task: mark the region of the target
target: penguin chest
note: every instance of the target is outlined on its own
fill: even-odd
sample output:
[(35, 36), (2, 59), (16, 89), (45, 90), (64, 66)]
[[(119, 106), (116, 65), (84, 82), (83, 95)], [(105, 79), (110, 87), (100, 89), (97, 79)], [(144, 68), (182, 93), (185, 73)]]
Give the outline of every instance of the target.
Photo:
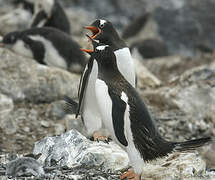
[(67, 69), (67, 65), (66, 60), (62, 57), (54, 46), (51, 41), (48, 40), (41, 36), (37, 35), (36, 36), (34, 35), (30, 35), (32, 36), (28, 36), (33, 40), (42, 42), (45, 48), (44, 62), (46, 64), (49, 66), (57, 67), (65, 69)]
[(96, 87), (95, 85), (96, 93), (96, 97), (98, 104), (99, 109), (101, 114), (103, 123), (105, 127), (111, 135), (112, 139), (113, 138), (120, 146), (121, 144), (117, 138), (114, 129), (112, 113), (113, 104), (108, 92), (108, 87), (105, 82), (99, 79), (97, 79), (96, 82)]
[(25, 43), (21, 40), (17, 40), (17, 42), (13, 45), (8, 48), (12, 49), (15, 53), (16, 52), (21, 55), (29, 58), (33, 58), (33, 54), (31, 50), (30, 49), (26, 47)]
[(117, 66), (120, 72), (129, 83), (134, 87), (135, 87), (135, 70), (133, 60), (131, 56), (129, 48), (126, 47), (115, 51), (114, 50), (115, 57), (116, 55), (117, 62)]
[(83, 104), (81, 108), (81, 113), (83, 117), (84, 123), (89, 134), (91, 134), (95, 131), (100, 129), (102, 126), (101, 116), (99, 110), (98, 105), (96, 100), (95, 85), (96, 80), (98, 73), (98, 65), (96, 61), (94, 59), (92, 70), (89, 76), (88, 83), (87, 82), (86, 88), (83, 99)]

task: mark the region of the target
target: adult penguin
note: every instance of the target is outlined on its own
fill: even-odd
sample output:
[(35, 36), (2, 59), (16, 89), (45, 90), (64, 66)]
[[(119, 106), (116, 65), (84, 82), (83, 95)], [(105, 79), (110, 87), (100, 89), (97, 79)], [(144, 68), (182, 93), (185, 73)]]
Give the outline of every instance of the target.
[(135, 89), (124, 77), (120, 72), (117, 65), (117, 60), (112, 48), (108, 45), (103, 45), (93, 40), (94, 52), (91, 56), (91, 58), (98, 67), (98, 71), (95, 84), (95, 89), (96, 99), (103, 122), (104, 126), (108, 129), (113, 139), (122, 147), (127, 151), (130, 163), (133, 168), (121, 176), (121, 179), (127, 178), (137, 180), (139, 179), (145, 162), (154, 160), (165, 156), (176, 151), (184, 151), (196, 148), (202, 146), (211, 141), (211, 137), (202, 138), (183, 142), (174, 142), (166, 141), (160, 134), (146, 106)]

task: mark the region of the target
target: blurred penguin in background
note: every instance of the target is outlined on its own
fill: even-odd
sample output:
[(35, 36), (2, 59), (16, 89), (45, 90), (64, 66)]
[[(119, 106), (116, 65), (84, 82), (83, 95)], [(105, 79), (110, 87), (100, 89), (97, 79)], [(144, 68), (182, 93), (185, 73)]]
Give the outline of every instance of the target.
[(12, 3), (16, 6), (20, 7), (28, 11), (33, 15), (34, 13), (34, 0), (14, 0)]
[(69, 35), (54, 28), (43, 27), (45, 28), (32, 28), (27, 30), (21, 31), (15, 31), (7, 34), (3, 38), (1, 46), (5, 47), (9, 49), (18, 54), (31, 58), (35, 59), (38, 63), (61, 68), (70, 71), (70, 72), (81, 73), (86, 63), (86, 58), (81, 50), (79, 44), (73, 41)]
[(56, 0), (35, 0), (34, 5), (34, 13), (30, 27), (52, 27), (60, 30), (68, 34), (70, 34), (70, 24), (68, 18), (65, 13), (62, 7), (58, 1)]

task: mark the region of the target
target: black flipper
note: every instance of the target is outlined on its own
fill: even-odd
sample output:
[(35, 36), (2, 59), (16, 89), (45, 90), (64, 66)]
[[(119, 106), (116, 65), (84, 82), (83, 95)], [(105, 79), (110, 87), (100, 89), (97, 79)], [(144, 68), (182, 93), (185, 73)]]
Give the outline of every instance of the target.
[(112, 116), (114, 131), (117, 138), (119, 142), (125, 146), (129, 145), (128, 144), (128, 143), (125, 136), (124, 131), (124, 119), (126, 108), (126, 104), (118, 95), (114, 93), (109, 89), (108, 88), (108, 92), (111, 98), (112, 102)]
[(45, 53), (45, 49), (43, 43), (39, 41), (32, 40), (31, 38), (27, 36), (23, 36), (22, 40), (26, 43), (24, 44), (28, 46), (25, 48), (30, 48), (32, 51), (34, 58), (38, 63), (43, 64), (47, 64), (43, 61), (44, 59)]
[(77, 117), (80, 113), (80, 109), (81, 109), (82, 102), (85, 92), (88, 82), (89, 76), (92, 70), (93, 62), (94, 59), (92, 57), (90, 58), (85, 71), (83, 73), (80, 80), (79, 88), (78, 92), (79, 100), (78, 106), (76, 114), (76, 119)]

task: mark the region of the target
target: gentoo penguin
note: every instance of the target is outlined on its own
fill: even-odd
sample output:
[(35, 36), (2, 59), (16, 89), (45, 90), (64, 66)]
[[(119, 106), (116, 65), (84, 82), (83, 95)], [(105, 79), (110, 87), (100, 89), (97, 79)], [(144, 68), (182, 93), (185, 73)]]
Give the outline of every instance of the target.
[(84, 53), (80, 49), (79, 45), (74, 41), (73, 41), (69, 35), (63, 32), (53, 28), (43, 27), (45, 28), (34, 28), (22, 31), (18, 31), (12, 32), (4, 36), (2, 42), (4, 46), (19, 54), (30, 58), (34, 58), (38, 63), (45, 64), (49, 66), (53, 66), (69, 70), (69, 71), (78, 73), (82, 72), (82, 71), (86, 64), (86, 59)]
[(31, 27), (52, 27), (60, 30), (66, 33), (70, 34), (70, 24), (68, 18), (65, 13), (63, 9), (57, 0), (35, 0), (34, 7), (34, 14), (32, 20)]
[[(89, 135), (93, 135), (94, 139), (104, 140), (108, 138), (101, 136), (101, 131), (103, 125), (100, 113), (96, 102), (95, 101), (95, 81), (98, 69), (98, 68), (94, 60), (90, 59), (87, 66), (84, 71), (81, 80), (79, 87), (79, 101), (76, 116), (80, 114), (87, 130)], [(84, 27), (92, 31), (92, 38), (98, 41), (109, 45), (113, 49), (115, 54), (117, 58), (117, 65), (120, 71), (129, 82), (135, 87), (135, 73), (133, 61), (130, 52), (129, 48), (126, 46), (125, 42), (121, 39), (110, 21), (102, 20), (100, 19), (93, 22), (90, 26)], [(68, 104), (71, 104), (72, 100), (67, 97), (66, 100)], [(94, 50), (83, 49), (83, 51), (90, 53)]]
[[(131, 84), (135, 87), (135, 71), (133, 59), (132, 59), (130, 51), (125, 42), (120, 37), (111, 22), (110, 22), (106, 20), (98, 19), (93, 22), (90, 26), (88, 26), (84, 27), (92, 32), (92, 34), (91, 38), (97, 40), (101, 43), (108, 45), (112, 48), (117, 59), (117, 65), (119, 69), (119, 70), (122, 74), (128, 81)], [(89, 50), (85, 50), (86, 52), (88, 51), (89, 53)]]
[(140, 177), (144, 163), (167, 155), (172, 152), (177, 151), (183, 151), (197, 148), (211, 141), (210, 137), (182, 142), (173, 142), (167, 141), (160, 135), (152, 118), (146, 106), (135, 89), (124, 77), (120, 72), (117, 65), (117, 60), (115, 55), (110, 46), (100, 44), (93, 40), (94, 51), (91, 57), (98, 68), (97, 70), (98, 74), (96, 78), (95, 89), (96, 99), (93, 101), (97, 101), (104, 125), (109, 131), (115, 141), (127, 151), (132, 169), (122, 175), (120, 179), (128, 178), (128, 179), (132, 178), (136, 180)]

